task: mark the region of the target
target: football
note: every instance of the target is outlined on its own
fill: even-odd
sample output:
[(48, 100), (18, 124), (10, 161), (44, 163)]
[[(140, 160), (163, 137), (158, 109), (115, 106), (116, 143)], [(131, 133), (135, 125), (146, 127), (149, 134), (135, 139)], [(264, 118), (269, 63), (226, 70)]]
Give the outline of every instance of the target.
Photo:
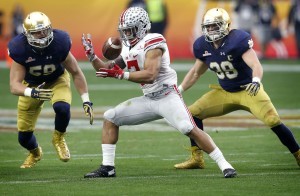
[(118, 37), (109, 37), (104, 43), (102, 47), (102, 53), (103, 57), (109, 60), (113, 60), (117, 58), (121, 53), (122, 49), (122, 42), (120, 38)]

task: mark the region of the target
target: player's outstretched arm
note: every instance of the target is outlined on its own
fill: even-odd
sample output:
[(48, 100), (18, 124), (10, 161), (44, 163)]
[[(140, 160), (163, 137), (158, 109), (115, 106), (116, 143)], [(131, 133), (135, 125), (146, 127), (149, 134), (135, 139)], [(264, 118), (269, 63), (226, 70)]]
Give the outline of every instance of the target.
[(101, 68), (96, 72), (96, 76), (98, 77), (102, 77), (104, 78), (109, 77), (128, 80), (132, 82), (138, 83), (149, 84), (154, 82), (158, 74), (161, 63), (162, 51), (161, 49), (152, 49), (147, 52), (145, 57), (144, 70), (131, 72), (126, 72), (119, 66), (123, 66), (122, 60), (120, 63), (116, 58), (116, 63), (113, 68), (109, 69), (105, 68)]
[(191, 68), (184, 78), (182, 82), (178, 87), (178, 90), (182, 93), (192, 87), (200, 77), (201, 75), (205, 73), (208, 68), (201, 60), (197, 59), (196, 60), (193, 67)]
[(93, 103), (90, 101), (88, 92), (88, 88), (87, 84), (86, 79), (82, 71), (79, 66), (77, 61), (70, 51), (67, 57), (63, 63), (62, 63), (64, 66), (72, 76), (74, 83), (74, 85), (76, 89), (80, 95), (82, 99), (83, 103), (83, 108), (86, 115), (87, 116), (89, 116), (90, 120), (90, 124), (93, 124), (93, 120), (94, 116), (92, 107)]
[(129, 72), (124, 72), (124, 70), (119, 67), (119, 66), (115, 64), (113, 68), (109, 69), (104, 68), (100, 68), (99, 71), (96, 72), (96, 76), (99, 77), (105, 78), (108, 77), (119, 79), (121, 80), (122, 79), (127, 79), (128, 81), (129, 76)]
[(92, 40), (91, 34), (86, 34), (88, 35), (83, 34), (81, 39), (83, 47), (84, 47), (85, 53), (88, 59), (91, 63), (96, 71), (99, 71), (100, 68), (108, 68), (106, 69), (112, 68), (115, 63), (112, 61), (103, 62), (100, 58), (99, 59), (95, 53), (93, 45)]

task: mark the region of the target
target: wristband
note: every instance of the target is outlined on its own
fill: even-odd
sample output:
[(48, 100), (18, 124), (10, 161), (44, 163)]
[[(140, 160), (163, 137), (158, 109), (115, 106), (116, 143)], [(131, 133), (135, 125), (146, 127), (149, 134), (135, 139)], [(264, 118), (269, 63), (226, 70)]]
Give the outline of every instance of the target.
[(181, 84), (180, 86), (179, 84), (178, 89), (181, 94), (182, 92), (183, 94), (184, 90)]
[(82, 98), (83, 103), (86, 102), (90, 102), (89, 95), (88, 93), (83, 93), (81, 96), (81, 100)]
[(31, 97), (32, 88), (27, 87), (24, 91), (24, 96)]
[(123, 79), (128, 80), (129, 78), (130, 73), (128, 72), (124, 72), (123, 75)]
[(259, 77), (253, 77), (252, 80), (252, 82), (256, 82), (260, 83), (261, 81)]
[(92, 62), (97, 58), (98, 58), (94, 53), (94, 55), (90, 60), (89, 58), (90, 62)]

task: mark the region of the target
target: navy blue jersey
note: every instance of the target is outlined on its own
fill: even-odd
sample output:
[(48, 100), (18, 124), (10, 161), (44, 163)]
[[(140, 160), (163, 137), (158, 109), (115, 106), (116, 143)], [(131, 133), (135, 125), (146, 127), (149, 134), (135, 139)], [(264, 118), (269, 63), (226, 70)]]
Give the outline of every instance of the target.
[(205, 63), (209, 68), (211, 70), (215, 72), (218, 78), (219, 83), (223, 89), (229, 92), (234, 92), (241, 91), (240, 85), (244, 85), (252, 82), (252, 69), (243, 61), (242, 56), (247, 50), (253, 46), (253, 42), (250, 35), (246, 32), (241, 30), (231, 30), (227, 36), (223, 38), (221, 46), (217, 49), (214, 48), (212, 44), (206, 41), (204, 36), (199, 37), (194, 43), (193, 48), (195, 58), (199, 59)]
[(48, 83), (50, 82), (54, 82), (58, 77), (64, 73), (64, 68), (61, 63), (65, 60), (71, 48), (71, 41), (69, 35), (65, 32), (60, 30), (54, 29), (53, 32), (54, 38), (49, 46), (40, 51), (34, 48), (28, 43), (25, 35), (21, 34), (15, 37), (10, 41), (8, 45), (9, 53), (10, 57), (16, 62), (24, 66), (26, 70), (26, 72), (24, 80), (30, 84), (40, 84), (44, 82)]

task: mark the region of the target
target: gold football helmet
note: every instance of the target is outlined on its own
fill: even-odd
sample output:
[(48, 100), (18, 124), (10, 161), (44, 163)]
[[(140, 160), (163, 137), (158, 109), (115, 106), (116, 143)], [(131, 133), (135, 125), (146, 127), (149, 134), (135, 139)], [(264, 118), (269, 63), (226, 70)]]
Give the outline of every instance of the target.
[(220, 8), (212, 8), (206, 12), (203, 18), (202, 25), (202, 31), (205, 36), (205, 40), (209, 42), (213, 42), (221, 39), (227, 35), (228, 35), (229, 31), (230, 31), (229, 27), (231, 22), (230, 18), (228, 14), (224, 9)]
[(33, 12), (29, 14), (28, 14), (24, 21), (23, 25), (24, 33), (27, 38), (29, 44), (32, 46), (39, 48), (44, 48), (48, 46), (49, 46), (53, 39), (53, 33), (50, 20), (49, 19), (44, 13), (40, 12)]

